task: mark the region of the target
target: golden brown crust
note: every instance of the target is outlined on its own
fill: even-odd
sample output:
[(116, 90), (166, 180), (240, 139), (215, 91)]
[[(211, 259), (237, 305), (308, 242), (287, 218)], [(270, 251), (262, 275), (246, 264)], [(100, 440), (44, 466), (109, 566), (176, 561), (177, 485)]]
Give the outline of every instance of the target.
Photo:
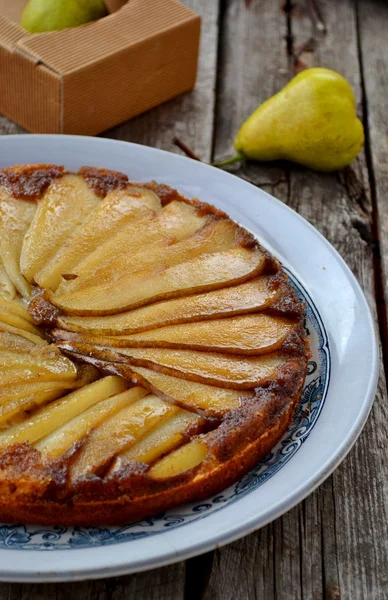
[[(149, 466), (143, 463), (129, 462), (110, 472), (111, 460), (95, 474), (72, 481), (70, 477), (71, 467), (88, 438), (75, 444), (67, 454), (59, 460), (49, 460), (28, 444), (17, 444), (0, 452), (0, 521), (68, 525), (119, 525), (165, 510), (184, 502), (201, 500), (220, 491), (237, 480), (267, 454), (282, 437), (291, 421), (303, 388), (309, 354), (303, 323), (304, 306), (296, 297), (276, 259), (264, 250), (265, 256), (264, 273), (271, 273), (270, 285), (280, 290), (279, 298), (262, 312), (285, 316), (295, 320), (295, 327), (281, 347), (281, 354), (287, 357), (287, 362), (277, 370), (275, 379), (271, 378), (245, 397), (243, 392), (240, 407), (225, 412), (197, 409), (176, 401), (177, 405), (200, 415), (203, 419), (185, 434), (184, 442), (193, 436), (201, 440), (208, 449), (207, 457), (201, 464), (172, 478), (159, 479), (151, 478), (148, 473)], [(0, 171), (0, 184), (17, 198), (33, 200), (40, 198), (52, 181), (65, 173), (64, 168), (51, 165), (31, 165)], [(30, 304), (30, 312), (37, 324), (44, 328), (48, 338), (77, 339), (77, 334), (65, 332), (55, 334), (53, 330), (58, 325), (59, 309), (52, 305), (46, 292), (36, 288)], [(84, 167), (78, 172), (99, 196), (103, 197), (112, 190), (132, 185), (126, 175), (103, 169)], [(75, 345), (67, 353), (65, 343), (62, 350), (76, 361), (92, 362), (103, 373), (119, 374), (135, 384), (139, 382), (139, 376), (132, 372), (128, 364), (116, 362), (106, 354), (99, 356), (97, 351), (90, 350), (92, 356), (77, 354)], [(195, 204), (200, 215), (209, 215), (215, 219), (229, 218), (225, 213), (198, 200), (189, 200), (168, 186), (153, 182), (141, 185), (155, 192), (160, 198), (163, 206), (175, 200)], [(241, 226), (238, 230), (239, 245), (248, 248), (258, 247), (258, 241)], [(141, 377), (141, 385), (164, 398), (162, 394)], [(166, 396), (164, 400), (174, 402)]]

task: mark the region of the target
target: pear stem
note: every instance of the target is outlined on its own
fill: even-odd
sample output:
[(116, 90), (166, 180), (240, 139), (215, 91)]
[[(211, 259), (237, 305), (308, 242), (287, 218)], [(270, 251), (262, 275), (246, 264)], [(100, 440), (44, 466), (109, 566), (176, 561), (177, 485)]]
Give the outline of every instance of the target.
[(216, 163), (212, 163), (212, 165), (219, 168), (222, 167), (226, 166), (239, 162), (243, 161), (247, 158), (246, 157), (243, 153), (239, 152), (237, 154), (233, 156), (220, 161)]

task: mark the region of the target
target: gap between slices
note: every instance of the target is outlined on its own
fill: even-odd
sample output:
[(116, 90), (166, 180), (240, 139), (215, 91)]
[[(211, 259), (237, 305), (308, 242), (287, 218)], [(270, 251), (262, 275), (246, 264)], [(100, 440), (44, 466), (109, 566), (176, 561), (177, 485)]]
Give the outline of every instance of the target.
[(65, 312), (78, 315), (101, 315), (118, 313), (163, 299), (192, 294), (243, 282), (261, 273), (266, 263), (266, 255), (257, 247), (252, 249), (240, 248), (234, 248), (228, 251), (207, 254), (169, 268), (150, 270), (136, 276), (125, 276), (116, 282), (114, 286), (110, 284), (89, 288), (64, 295), (52, 294), (51, 299), (53, 303)]

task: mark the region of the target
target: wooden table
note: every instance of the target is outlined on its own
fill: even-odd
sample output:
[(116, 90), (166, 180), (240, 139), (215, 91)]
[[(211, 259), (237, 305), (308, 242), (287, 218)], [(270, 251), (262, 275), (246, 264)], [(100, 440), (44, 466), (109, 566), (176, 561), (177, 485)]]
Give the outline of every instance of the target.
[[(267, 165), (247, 164), (231, 171), (284, 201), (318, 228), (343, 256), (361, 284), (374, 313), (382, 338), (381, 379), (371, 415), (360, 438), (344, 462), (324, 484), (297, 507), (263, 529), (233, 544), (194, 559), (150, 572), (102, 581), (52, 585), (0, 584), (0, 599), (145, 600), (346, 600), (375, 600), (388, 598), (388, 505), (387, 392), (383, 366), (387, 358), (387, 326), (384, 296), (388, 289), (388, 2), (373, 0), (303, 1), (259, 0), (185, 0), (203, 16), (201, 61), (198, 82), (195, 90), (107, 133), (106, 137), (127, 140), (180, 152), (173, 144), (173, 136), (179, 136), (205, 161), (222, 158), (232, 152), (232, 141), (239, 126), (257, 105), (276, 92), (302, 67), (320, 65), (337, 70), (349, 80), (355, 92), (359, 112), (366, 129), (366, 148), (351, 167), (340, 173), (322, 174), (287, 164)], [(0, 120), (0, 133), (17, 134), (23, 130), (5, 119)]]

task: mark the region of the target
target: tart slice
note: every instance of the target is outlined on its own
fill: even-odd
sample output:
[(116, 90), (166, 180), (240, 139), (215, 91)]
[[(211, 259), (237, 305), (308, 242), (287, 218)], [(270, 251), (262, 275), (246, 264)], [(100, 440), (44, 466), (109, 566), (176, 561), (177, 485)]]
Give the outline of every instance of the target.
[(165, 185), (131, 183), (124, 174), (85, 166), (76, 174), (52, 165), (26, 165), (0, 171), (0, 369), (0, 521), (76, 525), (123, 524), (221, 491), (255, 465), (282, 437), (292, 419), (303, 388), (309, 353), (303, 322), (303, 310), (277, 260), (264, 250), (253, 236), (222, 212), (198, 200), (189, 200)]

